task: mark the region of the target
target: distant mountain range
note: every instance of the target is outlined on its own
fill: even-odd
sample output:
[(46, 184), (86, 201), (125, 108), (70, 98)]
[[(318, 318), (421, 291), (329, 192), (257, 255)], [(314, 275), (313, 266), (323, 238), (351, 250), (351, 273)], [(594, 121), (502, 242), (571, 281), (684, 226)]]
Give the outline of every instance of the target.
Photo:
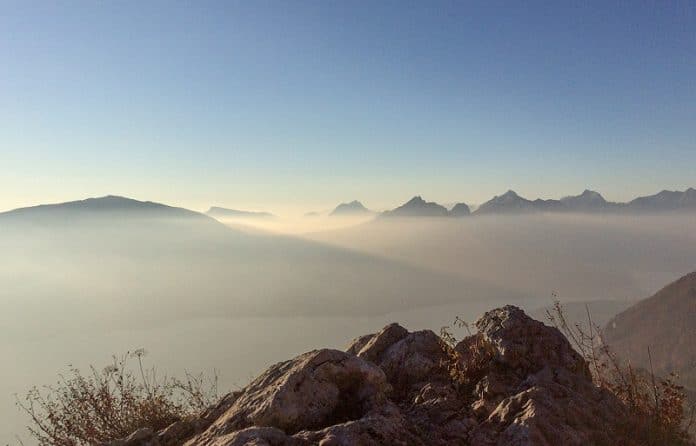
[(480, 205), (475, 211), (471, 212), (469, 206), (464, 203), (458, 203), (449, 211), (443, 206), (434, 202), (427, 202), (419, 196), (413, 198), (398, 208), (380, 214), (386, 217), (406, 216), (411, 217), (419, 216), (436, 217), (448, 216), (459, 217), (471, 215), (498, 215), (505, 214), (510, 215), (546, 212), (620, 213), (654, 213), (684, 211), (696, 211), (696, 189), (690, 188), (683, 192), (677, 191), (663, 191), (654, 195), (637, 198), (627, 203), (608, 202), (599, 192), (586, 190), (579, 195), (563, 197), (559, 200), (553, 199), (538, 199), (532, 200), (522, 197), (515, 192), (511, 190)]
[(328, 215), (333, 216), (351, 216), (366, 215), (374, 213), (366, 208), (361, 202), (355, 200), (348, 203), (341, 203)]
[(215, 217), (240, 218), (257, 219), (269, 219), (276, 218), (276, 216), (270, 213), (266, 212), (249, 211), (241, 210), (231, 209), (220, 207), (211, 207), (206, 213), (207, 215)]

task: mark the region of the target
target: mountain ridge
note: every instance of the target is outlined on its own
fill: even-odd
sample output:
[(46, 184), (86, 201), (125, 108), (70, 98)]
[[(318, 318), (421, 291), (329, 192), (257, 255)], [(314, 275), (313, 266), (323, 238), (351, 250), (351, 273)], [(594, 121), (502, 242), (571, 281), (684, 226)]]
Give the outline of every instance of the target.
[(196, 218), (214, 220), (204, 214), (181, 207), (175, 207), (152, 201), (143, 201), (116, 195), (108, 195), (100, 197), (92, 197), (86, 199), (16, 208), (8, 211), (0, 212), (0, 218), (17, 218), (29, 215), (43, 217), (59, 216), (68, 214), (75, 215), (91, 215), (96, 216), (100, 215), (117, 214), (160, 216)]
[(449, 211), (443, 206), (434, 202), (427, 202), (420, 196), (415, 196), (409, 200), (409, 201), (398, 207), (392, 210), (383, 212), (380, 216), (387, 217), (440, 217), (449, 215)]
[(273, 214), (268, 212), (256, 211), (250, 211), (233, 209), (215, 206), (211, 206), (205, 214), (210, 216), (217, 217), (235, 217), (239, 218), (262, 219), (270, 219), (277, 217)]
[(487, 215), (511, 215), (550, 212), (558, 213), (565, 212), (635, 214), (642, 214), (687, 211), (696, 211), (696, 189), (690, 187), (684, 191), (669, 191), (665, 190), (653, 195), (639, 197), (627, 202), (609, 202), (600, 193), (586, 188), (580, 195), (566, 196), (559, 199), (543, 199), (539, 198), (531, 200), (521, 196), (513, 190), (509, 190), (502, 195), (498, 195), (480, 205), (473, 212), (465, 202), (458, 203), (450, 210), (446, 212), (446, 208), (435, 202), (427, 202), (417, 195), (407, 202), (396, 208), (381, 214), (385, 216), (419, 216), (436, 217), (453, 216), (457, 217)]

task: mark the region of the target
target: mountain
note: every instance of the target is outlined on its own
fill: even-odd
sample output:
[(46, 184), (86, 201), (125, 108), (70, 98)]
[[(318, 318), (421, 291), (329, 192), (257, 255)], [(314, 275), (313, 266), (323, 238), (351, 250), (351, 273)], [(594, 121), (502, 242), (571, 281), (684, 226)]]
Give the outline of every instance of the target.
[(438, 335), (429, 330), (411, 332), (394, 322), (380, 331), (356, 338), (345, 351), (325, 348), (311, 351), (271, 366), (243, 389), (228, 394), (199, 416), (179, 421), (160, 431), (141, 429), (126, 439), (114, 441), (111, 445), (144, 446), (155, 444), (221, 445), (489, 445), (566, 445), (645, 444), (646, 430), (617, 397), (593, 384), (588, 364), (558, 330), (530, 318), (519, 308), (508, 306), (488, 311), (475, 324), (476, 332), (450, 348)]
[(627, 209), (630, 211), (653, 212), (687, 210), (696, 210), (696, 189), (690, 188), (683, 192), (677, 191), (672, 191), (664, 190), (654, 195), (641, 197), (634, 199), (627, 204)]
[(211, 207), (206, 213), (206, 214), (214, 217), (229, 218), (262, 219), (268, 219), (277, 218), (273, 214), (266, 212), (247, 211), (231, 209), (219, 207)]
[(49, 204), (20, 208), (0, 213), (0, 219), (6, 221), (24, 219), (30, 219), (33, 223), (46, 219), (55, 219), (83, 217), (110, 217), (114, 216), (129, 217), (158, 217), (206, 219), (205, 215), (182, 208), (174, 207), (149, 201), (141, 201), (119, 196), (111, 195), (107, 196), (54, 204)]
[(616, 204), (607, 202), (601, 194), (595, 191), (588, 190), (586, 189), (582, 194), (575, 196), (569, 196), (561, 198), (560, 202), (565, 205), (568, 210), (579, 211), (591, 211), (604, 210), (611, 207)]
[(401, 206), (389, 211), (384, 211), (381, 215), (385, 217), (439, 217), (448, 216), (449, 214), (448, 210), (443, 206), (434, 202), (427, 202), (419, 196), (416, 196)]
[(655, 374), (662, 375), (672, 372), (677, 372), (687, 387), (696, 388), (696, 309), (696, 272), (693, 272), (668, 285), (649, 298), (643, 300), (614, 317), (607, 325), (604, 332), (604, 340), (620, 357), (649, 370), (650, 364), (648, 353), (649, 347)]
[(465, 203), (461, 202), (463, 203), (458, 203), (454, 205), (454, 206), (450, 211), (450, 215), (454, 216), (455, 217), (461, 217), (470, 215), (471, 213), (469, 206)]
[(537, 205), (532, 201), (519, 196), (516, 192), (509, 190), (504, 194), (495, 197), (479, 206), (474, 214), (517, 213), (532, 212), (537, 210)]
[(352, 216), (365, 215), (372, 214), (372, 211), (368, 210), (361, 202), (355, 200), (348, 203), (341, 203), (328, 215), (333, 216)]

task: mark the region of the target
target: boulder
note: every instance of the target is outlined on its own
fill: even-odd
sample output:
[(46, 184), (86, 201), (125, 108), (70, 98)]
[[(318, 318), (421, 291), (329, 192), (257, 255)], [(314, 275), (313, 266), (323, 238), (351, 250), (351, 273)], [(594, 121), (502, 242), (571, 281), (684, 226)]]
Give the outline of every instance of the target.
[(377, 333), (357, 338), (345, 352), (334, 350), (315, 350), (272, 366), (241, 391), (227, 396), (196, 419), (180, 421), (157, 433), (147, 430), (139, 431), (113, 446), (167, 446), (177, 444), (192, 446), (365, 446), (388, 445), (421, 446), (502, 446), (623, 444), (620, 427), (626, 425), (626, 408), (611, 394), (596, 387), (592, 382), (588, 366), (558, 330), (530, 318), (519, 308), (508, 306), (488, 312), (475, 323), (478, 332), (451, 348), (430, 330), (410, 332), (397, 324), (390, 324)]
[(275, 427), (292, 434), (304, 429), (317, 429), (351, 420), (358, 419), (383, 404), (390, 389), (384, 373), (380, 368), (355, 356), (341, 351), (325, 349), (306, 353), (294, 359), (274, 365), (247, 386), (229, 409), (223, 414), (203, 433), (192, 440), (189, 444), (207, 444), (210, 439), (253, 426), (262, 427)]

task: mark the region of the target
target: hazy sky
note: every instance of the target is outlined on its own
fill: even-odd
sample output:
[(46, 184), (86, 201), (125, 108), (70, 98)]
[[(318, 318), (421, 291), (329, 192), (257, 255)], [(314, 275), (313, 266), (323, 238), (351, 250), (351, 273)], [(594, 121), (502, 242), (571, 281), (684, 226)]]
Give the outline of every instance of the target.
[(0, 209), (111, 193), (201, 208), (214, 204), (261, 209), (328, 206), (356, 198), (375, 208), (392, 206), (417, 194), (437, 201), (478, 203), (510, 188), (529, 196), (561, 196), (592, 187), (619, 201), (666, 188), (683, 189), (696, 184), (696, 2), (579, 2), (574, 6), (560, 6), (552, 2), (468, 2), (278, 1), (198, 2), (59, 1), (27, 2), (0, 2)]

